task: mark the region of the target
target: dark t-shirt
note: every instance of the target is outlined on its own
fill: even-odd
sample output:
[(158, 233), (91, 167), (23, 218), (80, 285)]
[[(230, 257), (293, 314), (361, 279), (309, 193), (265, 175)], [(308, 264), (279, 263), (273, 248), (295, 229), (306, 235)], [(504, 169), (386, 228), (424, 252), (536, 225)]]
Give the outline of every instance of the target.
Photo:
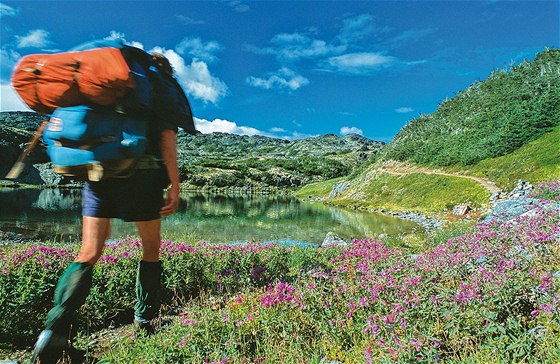
[(149, 143), (145, 154), (153, 155), (157, 157), (157, 158), (161, 158), (161, 134), (163, 130), (172, 130), (176, 132), (178, 131), (178, 127), (168, 120), (152, 120), (149, 125), (148, 137)]
[(185, 132), (192, 134), (198, 133), (195, 128), (191, 109), (187, 98), (182, 88), (174, 77), (161, 71), (154, 91), (156, 96), (154, 102), (153, 112), (150, 116), (151, 122), (148, 136), (150, 143), (148, 153), (161, 158), (160, 142), (162, 130), (173, 130), (177, 132), (178, 128), (182, 128)]

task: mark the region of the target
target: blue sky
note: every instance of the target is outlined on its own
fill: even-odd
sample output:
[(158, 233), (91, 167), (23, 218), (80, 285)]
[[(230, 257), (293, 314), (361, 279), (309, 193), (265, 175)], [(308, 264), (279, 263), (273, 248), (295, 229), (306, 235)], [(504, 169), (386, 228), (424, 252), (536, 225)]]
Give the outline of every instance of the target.
[(220, 131), (248, 135), (258, 134), (293, 139), (329, 133), (338, 134), (357, 133), (372, 139), (388, 142), (412, 118), (434, 111), (439, 103), (477, 80), (485, 79), (493, 71), (532, 58), (546, 47), (560, 47), (560, 1), (214, 1), (4, 1), (0, 3), (0, 55), (1, 111), (25, 109), (9, 85), (11, 71), (19, 58), (28, 54), (64, 51), (85, 41), (103, 38), (120, 38), (147, 51), (159, 51), (168, 56), (190, 100), (198, 129), (204, 132)]

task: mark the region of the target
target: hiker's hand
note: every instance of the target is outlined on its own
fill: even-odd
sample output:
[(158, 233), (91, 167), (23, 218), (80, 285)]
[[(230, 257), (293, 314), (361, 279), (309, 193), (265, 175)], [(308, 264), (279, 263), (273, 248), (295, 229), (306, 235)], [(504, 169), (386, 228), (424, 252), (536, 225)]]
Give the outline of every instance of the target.
[(169, 216), (175, 212), (179, 204), (179, 193), (180, 191), (179, 186), (171, 186), (167, 191), (167, 196), (166, 203), (162, 208), (160, 211), (160, 215), (163, 217)]

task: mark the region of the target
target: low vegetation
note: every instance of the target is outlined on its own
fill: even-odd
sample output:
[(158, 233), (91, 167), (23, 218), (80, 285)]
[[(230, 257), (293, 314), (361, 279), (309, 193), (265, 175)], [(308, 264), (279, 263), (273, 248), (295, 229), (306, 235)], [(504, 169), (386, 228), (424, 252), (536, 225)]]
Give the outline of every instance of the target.
[(411, 120), (396, 136), (386, 149), (384, 159), (392, 159), (434, 166), (447, 166), (456, 164), (471, 165), (485, 159), (503, 156), (512, 152), (549, 131), (560, 123), (560, 49), (554, 48), (545, 50), (537, 55), (534, 61), (527, 61), (508, 70), (499, 70), (492, 73), (488, 79), (476, 82), (465, 90), (459, 92), (456, 96), (441, 103), (434, 113)]
[(331, 180), (308, 185), (298, 191), (296, 195), (302, 198), (308, 198), (319, 197), (332, 204), (382, 210), (384, 209), (394, 211), (411, 210), (426, 213), (444, 214), (458, 204), (467, 203), (474, 209), (486, 205), (490, 196), (490, 192), (476, 182), (465, 178), (432, 174), (414, 173), (402, 175), (394, 175), (378, 170), (378, 166), (372, 166), (372, 168), (353, 180), (347, 181), (349, 186), (336, 197), (328, 198), (333, 185), (342, 180)]
[(471, 166), (463, 166), (457, 165), (448, 169), (451, 171), (459, 171), (465, 174), (470, 174), (486, 178), (496, 182), (497, 185), (502, 188), (511, 189), (518, 180), (524, 180), (534, 184), (551, 179), (560, 178), (560, 126), (556, 126), (551, 132), (546, 133), (536, 140), (532, 141), (511, 153), (507, 155), (483, 160)]
[(186, 188), (214, 188), (241, 187), (261, 188), (265, 187), (293, 189), (309, 183), (349, 175), (355, 168), (367, 164), (370, 158), (375, 158), (383, 147), (383, 143), (373, 141), (358, 135), (350, 135), (343, 137), (328, 135), (293, 141), (282, 140), (259, 136), (243, 136), (214, 133), (214, 134), (193, 136), (181, 134), (178, 141), (180, 172)]
[[(471, 227), (450, 227), (425, 244), (426, 250), (415, 255), (403, 247), (387, 245), (383, 240), (356, 240), (346, 247), (285, 247), (277, 244), (219, 245), (165, 242), (163, 247), (165, 308), (180, 313), (154, 336), (145, 337), (126, 332), (115, 342), (106, 347), (88, 349), (106, 362), (276, 363), (281, 362), (317, 363), (334, 360), (345, 362), (531, 362), (554, 363), (560, 361), (560, 245), (560, 215), (543, 200), (534, 213), (502, 223), (490, 222)], [(28, 343), (39, 330), (48, 308), (56, 279), (75, 254), (75, 247), (34, 245), (2, 247), (0, 255), (0, 340), (11, 345)], [(110, 245), (94, 272), (94, 288), (80, 314), (81, 332), (90, 332), (114, 322), (130, 322), (133, 303), (135, 268), (140, 255), (138, 239), (128, 238)], [(539, 185), (534, 197), (558, 200), (560, 195), (559, 181)], [(81, 342), (87, 346), (87, 336)]]

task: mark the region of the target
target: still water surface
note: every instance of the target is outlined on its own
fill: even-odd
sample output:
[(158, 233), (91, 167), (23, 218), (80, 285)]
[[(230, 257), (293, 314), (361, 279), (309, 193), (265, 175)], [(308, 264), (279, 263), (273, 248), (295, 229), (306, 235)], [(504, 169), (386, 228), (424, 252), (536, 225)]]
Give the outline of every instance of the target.
[[(189, 237), (212, 242), (232, 242), (261, 241), (321, 243), (330, 230), (346, 240), (353, 238), (360, 238), (385, 234), (394, 235), (423, 230), (417, 224), (386, 215), (351, 210), (314, 203), (303, 202), (291, 197), (234, 196), (194, 193), (183, 193), (177, 213), (163, 220), (164, 238), (178, 239)], [(14, 232), (34, 240), (75, 241), (80, 239), (81, 221), (81, 190), (59, 189), (17, 189), (0, 191), (0, 230), (6, 232)], [(111, 234), (113, 238), (136, 235), (134, 225), (114, 219)]]

